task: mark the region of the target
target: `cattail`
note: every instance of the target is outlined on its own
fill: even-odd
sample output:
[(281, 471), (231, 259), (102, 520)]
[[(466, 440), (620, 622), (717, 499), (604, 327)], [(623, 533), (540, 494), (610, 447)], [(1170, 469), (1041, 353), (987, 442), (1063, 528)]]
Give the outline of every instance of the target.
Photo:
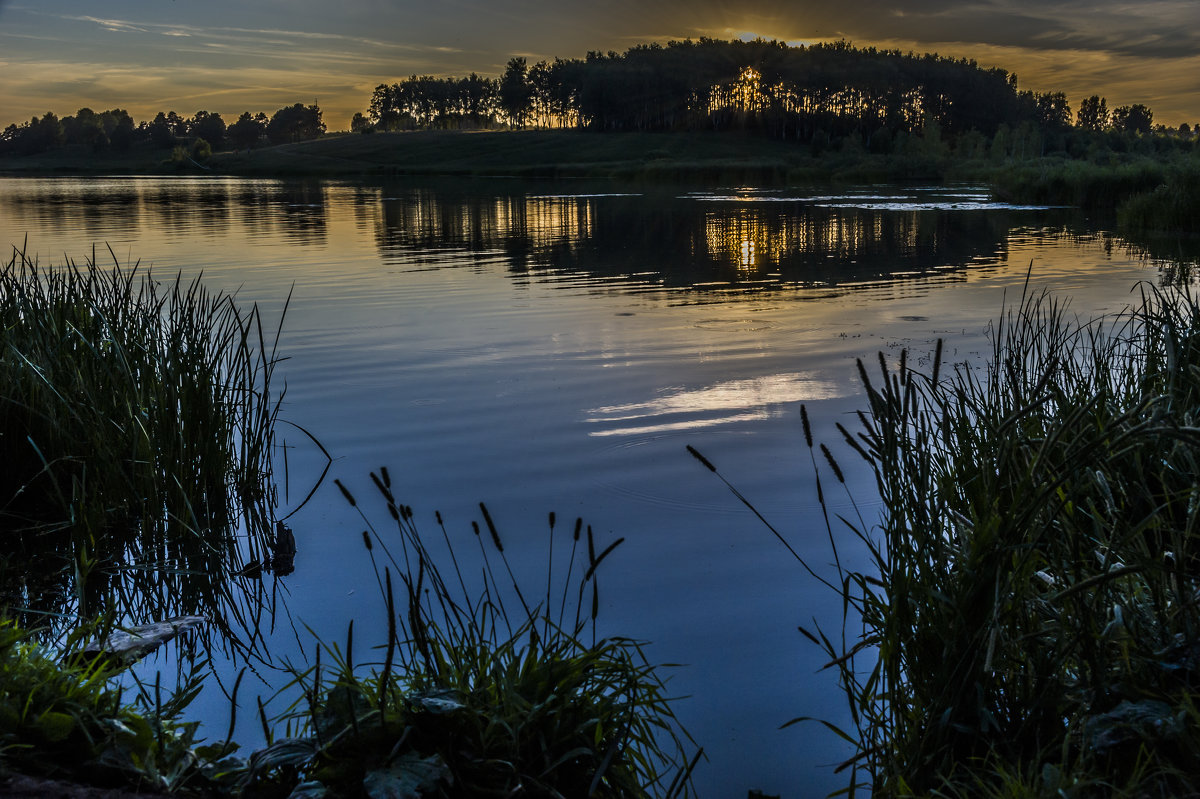
[(813, 445), (813, 440), (808, 415), (806, 410), (806, 406), (802, 404), (800, 410), (803, 432), (805, 437), (806, 445), (811, 449)]
[(870, 461), (870, 457), (858, 442), (840, 422), (835, 426), (843, 436), (845, 441), (861, 455), (866, 460)]
[(435, 518), (436, 522), (439, 526), (443, 525), (443, 520), (440, 511), (435, 511)]
[(393, 502), (394, 498), (388, 487), (387, 487), (373, 471), (369, 475), (379, 491), (389, 502)]
[(341, 483), (340, 479), (335, 479), (334, 483), (340, 490), (352, 507), (356, 507), (357, 504), (355, 499), (348, 489)]
[(870, 393), (872, 389), (871, 382), (861, 359), (856, 359), (856, 365), (861, 380), (868, 393)]
[(490, 533), (495, 546), (499, 552), (503, 552), (503, 547), (498, 532), (490, 515), (484, 503), (480, 502), (479, 505), (485, 521)]
[(687, 445), (686, 449), (691, 454), (707, 468), (714, 473), (717, 471), (714, 465), (710, 462), (700, 453), (696, 449), (690, 445)]
[(381, 472), (384, 483), (389, 489), (391, 485), (391, 481), (389, 473), (386, 466), (381, 468)]
[(362, 533), (363, 541), (365, 546), (368, 551), (372, 551), (373, 545), (368, 531), (364, 530)]
[(936, 343), (932, 375), (931, 382), (936, 385), (938, 380), (942, 357), (943, 345), (943, 339), (939, 338)]
[(554, 511), (549, 511), (549, 525), (552, 531), (555, 526), (556, 519), (556, 515)]
[(820, 448), (839, 482), (845, 484), (845, 479), (841, 470), (830, 451), (825, 444), (821, 444)]
[(576, 542), (580, 539), (581, 531), (583, 522), (581, 517), (577, 517), (574, 529), (573, 538)]

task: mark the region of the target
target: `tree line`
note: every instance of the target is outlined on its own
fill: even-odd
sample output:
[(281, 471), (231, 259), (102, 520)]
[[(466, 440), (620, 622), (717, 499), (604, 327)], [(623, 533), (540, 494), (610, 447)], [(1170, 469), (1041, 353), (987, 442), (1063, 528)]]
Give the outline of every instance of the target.
[(274, 114), (244, 112), (233, 123), (227, 124), (220, 114), (202, 110), (189, 117), (183, 117), (174, 111), (160, 112), (151, 120), (137, 124), (127, 111), (119, 108), (97, 112), (85, 107), (61, 119), (51, 112), (22, 124), (10, 124), (0, 135), (0, 154), (30, 155), (65, 146), (78, 146), (93, 152), (123, 152), (140, 143), (157, 148), (190, 147), (192, 153), (210, 152), (223, 147), (248, 148), (264, 142), (279, 144), (317, 138), (326, 131), (319, 106), (298, 103), (278, 109)]
[(513, 57), (499, 77), (441, 78), (418, 76), (375, 87), (367, 114), (356, 114), (352, 128), (358, 131), (511, 127), (574, 128), (605, 131), (746, 130), (809, 142), (857, 137), (870, 150), (887, 151), (898, 135), (919, 133), (931, 127), (951, 139), (971, 132), (988, 137), (1027, 124), (1052, 135), (1074, 130), (1136, 135), (1162, 132), (1191, 137), (1192, 129), (1186, 124), (1173, 131), (1153, 124), (1153, 112), (1141, 103), (1109, 110), (1104, 97), (1090, 96), (1073, 115), (1065, 93), (1019, 91), (1016, 76), (998, 68), (982, 68), (973, 60), (855, 47), (845, 42), (793, 47), (779, 41), (702, 40), (640, 45), (621, 53), (589, 52), (584, 59), (557, 59), (529, 64), (526, 58)]

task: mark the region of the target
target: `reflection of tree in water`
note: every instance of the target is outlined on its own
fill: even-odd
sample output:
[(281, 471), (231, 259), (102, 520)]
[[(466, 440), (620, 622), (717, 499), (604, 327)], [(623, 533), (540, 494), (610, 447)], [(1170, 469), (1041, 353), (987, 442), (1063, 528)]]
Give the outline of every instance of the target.
[(423, 189), (384, 198), (376, 219), (376, 242), (385, 261), (425, 262), (444, 249), (502, 254), (511, 273), (526, 280), (600, 279), (617, 285), (648, 284), (672, 287), (830, 285), (898, 279), (1002, 260), (1009, 230), (1034, 219), (1033, 212), (997, 210), (964, 212), (875, 210), (847, 207), (821, 207), (807, 203), (711, 203), (685, 198), (528, 196), (454, 197)]
[(323, 244), (327, 238), (328, 216), (325, 184), (317, 181), (252, 181), (179, 178), (168, 180), (94, 182), (81, 189), (77, 181), (60, 191), (0, 193), (0, 213), (10, 218), (53, 219), (57, 226), (83, 232), (98, 241), (136, 235), (148, 227), (182, 238), (210, 234), (223, 236), (240, 228), (250, 235), (279, 236), (297, 244)]

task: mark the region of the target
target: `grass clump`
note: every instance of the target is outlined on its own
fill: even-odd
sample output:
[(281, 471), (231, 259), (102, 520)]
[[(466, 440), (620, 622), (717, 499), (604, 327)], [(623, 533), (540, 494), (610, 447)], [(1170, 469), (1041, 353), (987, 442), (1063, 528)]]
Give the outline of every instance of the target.
[(1120, 203), (1133, 196), (1152, 191), (1164, 181), (1169, 169), (1163, 161), (1150, 158), (1139, 158), (1121, 163), (1102, 163), (1091, 161), (1067, 161), (1050, 159), (998, 169), (991, 177), (992, 189), (1000, 199), (1010, 202), (1076, 206), (1080, 208), (1113, 211)]
[(1132, 197), (1118, 208), (1118, 222), (1123, 230), (1136, 234), (1160, 232), (1180, 233), (1192, 235), (1200, 234), (1200, 163), (1192, 163), (1169, 174), (1164, 183), (1151, 192)]
[(881, 359), (878, 378), (859, 363), (870, 406), (856, 435), (842, 428), (846, 440), (873, 468), (885, 509), (879, 527), (851, 526), (872, 557), (871, 569), (841, 575), (848, 627), (841, 641), (810, 633), (828, 652), (849, 700), (856, 749), (853, 784), (878, 796), (1132, 796), (1195, 795), (1200, 789), (1200, 489), (1200, 305), (1183, 291), (1146, 289), (1137, 308), (1106, 322), (1078, 322), (1051, 296), (1029, 297), (995, 327), (990, 363), (942, 371), (940, 345), (928, 374)]
[[(201, 759), (192, 748), (198, 723), (177, 720), (199, 687), (198, 669), (183, 678), (180, 689), (164, 701), (158, 687), (143, 687), (135, 704), (127, 704), (116, 680), (119, 668), (111, 661), (78, 654), (84, 638), (97, 628), (88, 626), (75, 632), (65, 644), (65, 657), (34, 642), (32, 634), (15, 627), (10, 620), (0, 620), (0, 773), (11, 772), (95, 784), (172, 792), (210, 784)], [(206, 754), (219, 754), (217, 746)]]
[[(136, 266), (104, 268), (94, 258), (47, 270), (16, 249), (0, 273), (0, 523), (6, 531), (6, 555), (0, 558), (5, 604), (42, 612), (95, 614), (116, 596), (135, 621), (211, 610), (225, 576), (265, 549), (272, 519), (271, 451), (279, 399), (269, 386), (276, 359), (264, 337), (257, 307), (242, 312), (231, 296), (207, 291), (199, 281), (161, 283)], [(248, 551), (236, 545), (233, 530), (247, 534)], [(183, 579), (207, 574), (212, 580)]]
[[(546, 593), (535, 600), (522, 592), (510, 569), (495, 524), (482, 504), (487, 533), (474, 524), (483, 566), (481, 589), (472, 592), (438, 517), (454, 572), (444, 575), (414, 524), (412, 510), (396, 502), (386, 469), (373, 477), (398, 528), (391, 535), (378, 532), (365, 516), (364, 540), (374, 560), (377, 547), (386, 561), (380, 581), (390, 627), (381, 660), (364, 667), (353, 663), (353, 626), (344, 650), (330, 644), (323, 648), (330, 662), (296, 670), (294, 686), (303, 696), (280, 719), (290, 734), (251, 757), (242, 784), (253, 795), (285, 795), (299, 784), (316, 796), (443, 796), (620, 797), (688, 795), (690, 766), (683, 754), (684, 733), (679, 729), (656, 669), (645, 660), (639, 643), (625, 638), (596, 638), (595, 620), (600, 605), (596, 571), (620, 541), (597, 553), (593, 532), (576, 521), (562, 594), (552, 595), (554, 515), (550, 516), (551, 544)], [(399, 574), (399, 600), (391, 578)]]

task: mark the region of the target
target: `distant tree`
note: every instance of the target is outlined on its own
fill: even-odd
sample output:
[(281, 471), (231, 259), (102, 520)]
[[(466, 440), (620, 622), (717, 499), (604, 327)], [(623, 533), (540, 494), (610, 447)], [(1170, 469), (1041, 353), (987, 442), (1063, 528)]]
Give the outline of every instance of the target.
[(1097, 95), (1092, 95), (1081, 102), (1077, 117), (1077, 126), (1085, 130), (1098, 131), (1105, 129), (1109, 123), (1109, 113), (1107, 108), (1106, 99)]
[(1062, 92), (1036, 93), (1035, 98), (1038, 118), (1043, 126), (1058, 129), (1067, 128), (1071, 123), (1071, 111), (1066, 94)]
[(212, 149), (219, 149), (223, 146), (227, 131), (227, 125), (219, 114), (201, 110), (196, 113), (188, 122), (188, 131), (190, 135), (206, 141)]
[(481, 77), (472, 71), (469, 77), (462, 79), (459, 83), (458, 91), (463, 113), (474, 127), (483, 127), (494, 122), (498, 98), (498, 81)]
[(321, 111), (316, 104), (305, 106), (299, 102), (292, 106), (282, 108), (275, 112), (266, 128), (266, 135), (271, 143), (278, 144), (308, 140), (318, 138), (325, 130)]
[(135, 124), (132, 117), (127, 111), (118, 108), (102, 112), (101, 116), (112, 149), (121, 152), (128, 150), (132, 145), (136, 137), (135, 132)]
[(374, 127), (369, 119), (360, 112), (356, 112), (352, 118), (350, 128), (352, 132), (365, 133), (369, 133), (374, 132)]
[[(147, 133), (151, 143), (155, 147), (160, 148), (173, 147), (177, 142), (174, 122), (164, 112), (159, 112), (149, 124), (147, 128)], [(178, 118), (174, 111), (169, 113), (172, 117)]]
[(21, 138), (18, 149), (22, 154), (35, 154), (59, 146), (65, 142), (65, 130), (61, 121), (53, 112), (48, 112), (40, 118), (32, 118)]
[(499, 85), (499, 104), (513, 126), (524, 127), (532, 106), (533, 92), (528, 80), (528, 71), (526, 59), (522, 57), (514, 57), (509, 60)]
[(209, 142), (202, 138), (196, 138), (191, 149), (191, 156), (195, 161), (202, 162), (206, 161), (211, 157), (213, 150)]
[(1148, 107), (1142, 104), (1134, 104), (1129, 106), (1121, 106), (1113, 111), (1111, 120), (1113, 128), (1119, 131), (1147, 135), (1153, 130), (1153, 113)]
[(226, 129), (226, 135), (236, 148), (249, 148), (259, 143), (265, 135), (268, 122), (266, 115), (261, 113), (254, 115), (247, 111), (242, 113), (236, 121)]

